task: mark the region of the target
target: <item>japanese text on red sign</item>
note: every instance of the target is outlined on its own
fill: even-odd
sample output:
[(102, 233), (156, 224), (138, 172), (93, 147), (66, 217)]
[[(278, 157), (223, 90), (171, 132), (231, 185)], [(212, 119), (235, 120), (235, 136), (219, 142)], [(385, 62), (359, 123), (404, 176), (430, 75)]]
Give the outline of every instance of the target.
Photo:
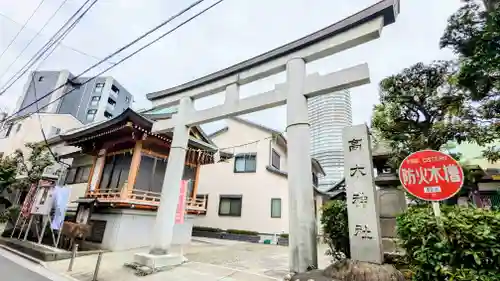
[[(433, 166), (430, 168), (425, 168), (421, 167), (413, 169), (411, 168), (403, 168), (401, 172), (402, 176), (402, 181), (404, 185), (411, 184), (437, 184), (443, 181), (455, 183), (461, 182), (460, 172), (457, 165), (452, 164), (450, 165)], [(411, 159), (414, 160), (419, 160), (417, 159)]]

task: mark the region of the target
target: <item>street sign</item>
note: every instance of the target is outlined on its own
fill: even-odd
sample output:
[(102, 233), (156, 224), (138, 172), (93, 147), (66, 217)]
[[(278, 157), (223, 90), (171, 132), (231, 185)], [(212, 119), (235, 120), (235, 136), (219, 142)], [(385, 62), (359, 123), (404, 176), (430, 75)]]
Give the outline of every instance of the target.
[(459, 191), (463, 184), (464, 178), (464, 173), (459, 163), (450, 156), (442, 152), (431, 150), (423, 150), (414, 153), (405, 158), (401, 164), (399, 171), (399, 177), (402, 184), (406, 191), (418, 198), (428, 201), (442, 201), (452, 197)]

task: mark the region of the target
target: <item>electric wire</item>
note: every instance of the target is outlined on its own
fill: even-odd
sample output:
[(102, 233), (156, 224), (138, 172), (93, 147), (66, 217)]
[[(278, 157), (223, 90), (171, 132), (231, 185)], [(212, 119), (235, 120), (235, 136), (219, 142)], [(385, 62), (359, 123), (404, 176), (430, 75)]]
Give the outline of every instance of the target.
[[(40, 114), (40, 109), (39, 107), (36, 87), (36, 83), (34, 79), (36, 73), (41, 66), (45, 61), (59, 45), (65, 37), (69, 34), (85, 15), (93, 6), (98, 0), (95, 0), (64, 32), (57, 39), (51, 47), (53, 47), (46, 57), (40, 62), (37, 68), (32, 72), (30, 84), (34, 85), (33, 86), (33, 91), (35, 99), (35, 104), (38, 121), (40, 128), (41, 133), (45, 143), (45, 145), (51, 155), (55, 161), (68, 167), (71, 166), (63, 161), (60, 161), (50, 147), (47, 138), (46, 134), (43, 127), (42, 120)], [(27, 90), (29, 91), (30, 86)]]
[(31, 39), (25, 46), (18, 55), (5, 70), (1, 76), (0, 74), (0, 81), (1, 81), (3, 77), (7, 74), (10, 69), (19, 59), (27, 49), (41, 33), (57, 14), (68, 0), (64, 0), (50, 17), (41, 28)]
[(17, 39), (20, 34), (25, 28), (29, 22), (39, 9), (44, 2), (46, 0), (41, 0), (41, 1), (20, 29), (4, 50), (0, 55), (0, 62), (2, 58), (2, 57), (15, 41)]
[[(67, 167), (72, 166), (68, 164), (58, 159), (58, 158), (52, 150), (48, 142), (48, 140), (44, 130), (42, 120), (39, 111), (39, 105), (37, 101), (35, 104), (36, 105), (38, 121), (40, 128), (41, 133), (45, 144), (45, 146), (53, 158), (56, 162), (64, 165)], [(35, 72), (33, 72), (31, 76), (31, 80), (30, 84), (34, 85), (33, 86), (33, 91), (35, 99), (37, 99), (37, 95), (35, 79), (34, 80)]]
[[(106, 72), (122, 63), (135, 55), (173, 32), (184, 25), (213, 8), (225, 0), (220, 0), (202, 10), (173, 28), (169, 30), (163, 34), (134, 52), (120, 60), (113, 65), (107, 68), (95, 75), (89, 78), (81, 83), (77, 83), (79, 87), (83, 85), (96, 78)], [(37, 99), (33, 102), (20, 109), (9, 116), (4, 120), (7, 120), (33, 105), (34, 104), (57, 90), (58, 90), (65, 86), (65, 84), (51, 91), (45, 95)], [(74, 88), (67, 92), (66, 92), (56, 99), (41, 107), (40, 110), (46, 107), (64, 97), (78, 88)], [(104, 60), (108, 59), (109, 56), (103, 59)], [(195, 3), (201, 2), (200, 3), (204, 0), (201, 0)], [(74, 78), (81, 76), (80, 74)]]
[[(68, 29), (66, 26), (75, 18), (90, 0), (86, 0), (80, 7), (65, 23), (46, 43), (21, 69), (17, 72), (1, 87), (2, 91), (0, 91), (0, 96), (11, 87), (42, 57), (62, 36), (64, 36), (65, 28)], [(94, 0), (86, 10), (74, 21), (77, 21), (83, 17), (88, 11), (98, 0)], [(4, 86), (8, 84), (8, 86)], [(59, 33), (63, 32), (62, 34)]]
[[(99, 57), (88, 53), (86, 52), (66, 44), (60, 43), (60, 46), (64, 47), (82, 55), (96, 60), (98, 61), (103, 59)], [(22, 25), (22, 24), (5, 15), (1, 13), (0, 12), (0, 17), (2, 17), (17, 25)], [(39, 32), (37, 33), (39, 34), (34, 36), (44, 36), (44, 34)], [(114, 62), (108, 60), (106, 63), (113, 64), (114, 64)], [(2, 79), (5, 74), (5, 73), (0, 77), (0, 81)]]
[[(202, 3), (205, 0), (198, 0), (168, 19), (158, 25), (139, 37), (129, 43), (103, 59), (90, 67), (72, 79), (76, 79), (103, 63), (105, 61), (123, 51), (131, 46), (159, 29), (185, 13), (196, 6)], [(0, 92), (0, 96), (2, 94), (16, 82), (27, 70), (26, 70), (12, 83), (11, 83), (7, 89)], [(65, 85), (61, 85), (61, 86), (53, 90), (55, 91), (63, 87)]]

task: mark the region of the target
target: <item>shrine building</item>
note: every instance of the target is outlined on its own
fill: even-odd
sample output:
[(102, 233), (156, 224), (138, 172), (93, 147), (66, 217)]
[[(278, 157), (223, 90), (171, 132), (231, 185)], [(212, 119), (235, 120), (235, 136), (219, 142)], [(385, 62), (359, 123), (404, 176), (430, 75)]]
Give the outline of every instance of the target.
[[(151, 133), (152, 124), (157, 120), (171, 118), (172, 113), (138, 113), (129, 108), (116, 117), (82, 126), (65, 132), (50, 142), (62, 159), (72, 159), (71, 167), (66, 173), (65, 184), (72, 188), (72, 205), (77, 208), (75, 222), (92, 225), (92, 233), (86, 240), (95, 243), (98, 248), (113, 250), (121, 250), (147, 246), (149, 245), (158, 207), (171, 145), (172, 133), (159, 134)], [(190, 129), (190, 137), (186, 155), (183, 179), (187, 181), (186, 204), (185, 210), (186, 218), (183, 224), (175, 226), (174, 231), (173, 243), (180, 239), (191, 239), (192, 220), (190, 214), (195, 214), (206, 210), (206, 198), (197, 195), (198, 178), (201, 165), (213, 163), (217, 148), (197, 125)], [(225, 159), (231, 155), (217, 153), (216, 159)], [(74, 148), (72, 152), (68, 152), (68, 147)], [(66, 149), (65, 153), (59, 152)]]

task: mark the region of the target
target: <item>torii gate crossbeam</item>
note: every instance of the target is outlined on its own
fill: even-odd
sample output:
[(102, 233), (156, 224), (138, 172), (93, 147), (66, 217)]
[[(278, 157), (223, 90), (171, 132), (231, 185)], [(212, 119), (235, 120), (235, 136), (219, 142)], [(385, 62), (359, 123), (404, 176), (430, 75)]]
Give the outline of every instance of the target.
[[(394, 22), (399, 11), (399, 0), (384, 0), (354, 15), (327, 28), (294, 42), (242, 63), (183, 85), (147, 95), (156, 107), (166, 107), (178, 104), (178, 110), (172, 119), (158, 121), (153, 126), (153, 132), (173, 131), (173, 138), (154, 230), (150, 254), (136, 254), (135, 261), (149, 266), (161, 267), (182, 261), (169, 253), (179, 193), (179, 184), (182, 178), (183, 166), (189, 135), (189, 126), (206, 123), (281, 105), (287, 104), (288, 170), (290, 237), (290, 270), (294, 272), (304, 272), (313, 267), (317, 267), (317, 247), (312, 182), (312, 174), (310, 162), (310, 140), (307, 105), (307, 98), (369, 83), (368, 65), (363, 64), (325, 75), (314, 74), (307, 76), (305, 70), (306, 62), (310, 62), (367, 42), (379, 38), (383, 27)], [(270, 76), (281, 71), (286, 71), (287, 81), (283, 84), (277, 85), (273, 91), (259, 94), (243, 99), (239, 98), (239, 86)], [(208, 109), (199, 111), (194, 109), (193, 100), (215, 94), (225, 89), (225, 104)]]

